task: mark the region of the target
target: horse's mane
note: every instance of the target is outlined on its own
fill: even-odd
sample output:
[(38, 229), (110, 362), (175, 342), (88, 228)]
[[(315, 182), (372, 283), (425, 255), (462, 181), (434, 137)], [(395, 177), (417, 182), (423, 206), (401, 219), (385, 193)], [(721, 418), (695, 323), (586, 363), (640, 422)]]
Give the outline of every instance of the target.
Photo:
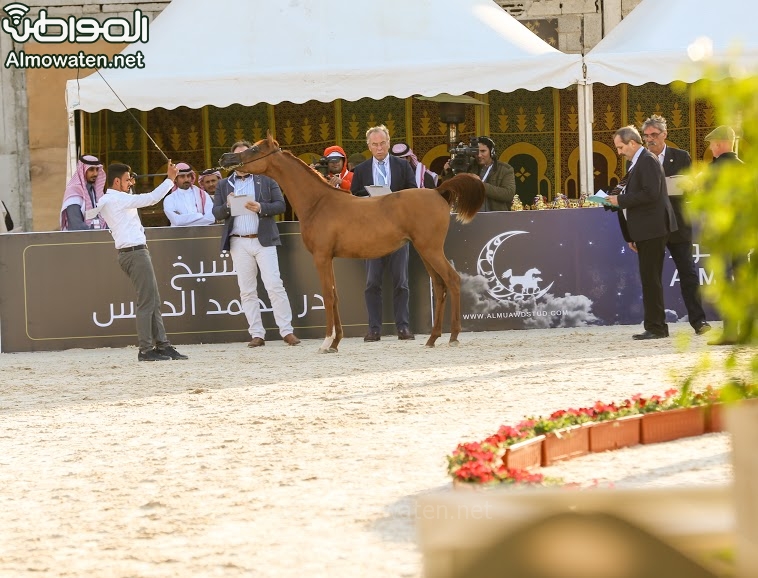
[(331, 190), (333, 189), (320, 175), (317, 171), (313, 169), (301, 159), (299, 158), (289, 151), (285, 150), (281, 150), (282, 154), (286, 157), (290, 158), (300, 165), (304, 168), (311, 178), (317, 183)]

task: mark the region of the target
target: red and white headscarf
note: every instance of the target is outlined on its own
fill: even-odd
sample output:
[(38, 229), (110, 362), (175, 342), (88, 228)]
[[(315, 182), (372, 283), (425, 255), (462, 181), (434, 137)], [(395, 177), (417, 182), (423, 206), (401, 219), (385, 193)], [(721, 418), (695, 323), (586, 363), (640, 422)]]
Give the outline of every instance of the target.
[[(75, 171), (68, 183), (65, 190), (60, 215), (60, 230), (68, 230), (68, 218), (66, 214), (66, 208), (75, 204), (81, 206), (83, 217), (89, 209), (94, 209), (87, 186), (86, 173), (88, 169), (96, 167), (98, 172), (94, 187), (96, 201), (100, 199), (104, 193), (106, 180), (106, 175), (102, 164), (97, 157), (90, 155), (84, 155), (79, 158)], [(91, 225), (92, 220), (85, 219), (86, 225)], [(102, 224), (104, 221), (103, 216), (98, 216)], [(102, 228), (106, 228), (103, 223)]]
[(405, 143), (398, 143), (392, 146), (390, 153), (394, 156), (401, 158), (406, 158), (415, 172), (416, 183), (419, 188), (425, 188), (424, 179), (425, 173), (429, 173), (433, 179), (436, 186), (439, 175), (431, 171), (419, 161), (412, 149)]
[(198, 179), (198, 184), (199, 188), (205, 191), (204, 180), (207, 176), (215, 175), (220, 180), (223, 178), (221, 174), (218, 170), (207, 169), (201, 173)]
[[(199, 213), (204, 214), (205, 212), (206, 194), (204, 190), (195, 185), (197, 179), (195, 173), (190, 165), (183, 162), (181, 162), (176, 164), (178, 170), (178, 174), (190, 174), (190, 181), (191, 185), (190, 189), (195, 193), (195, 203)], [(179, 188), (175, 181), (171, 191), (172, 193)]]

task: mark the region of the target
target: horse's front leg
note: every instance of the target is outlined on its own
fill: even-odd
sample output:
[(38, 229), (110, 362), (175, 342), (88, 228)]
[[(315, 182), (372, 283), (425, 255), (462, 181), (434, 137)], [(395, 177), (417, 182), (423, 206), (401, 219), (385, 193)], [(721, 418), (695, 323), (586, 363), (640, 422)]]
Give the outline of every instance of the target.
[(343, 332), (339, 310), (339, 301), (333, 267), (333, 261), (330, 261), (329, 268), (333, 300), (333, 333), (334, 337), (329, 352), (337, 352), (339, 343), (343, 337)]
[(338, 314), (336, 314), (337, 299), (334, 275), (332, 261), (332, 257), (317, 258), (314, 256), (321, 283), (322, 293), (326, 317), (326, 336), (324, 341), (319, 349), (319, 353), (336, 353), (338, 344), (342, 337), (342, 330)]

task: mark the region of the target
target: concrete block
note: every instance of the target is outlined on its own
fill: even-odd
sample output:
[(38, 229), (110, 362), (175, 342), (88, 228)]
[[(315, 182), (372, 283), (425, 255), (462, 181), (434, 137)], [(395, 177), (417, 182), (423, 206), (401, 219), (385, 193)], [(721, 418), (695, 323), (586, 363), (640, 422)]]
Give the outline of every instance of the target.
[(585, 52), (593, 48), (602, 38), (602, 14), (587, 14), (584, 16), (583, 39), (583, 47)]
[(576, 33), (568, 34), (564, 34), (558, 33), (558, 49), (566, 53), (582, 54), (581, 35)]
[(622, 17), (626, 17), (642, 0), (622, 0)]
[(137, 4), (130, 3), (132, 4), (102, 4), (102, 12), (110, 14), (115, 13), (123, 13), (128, 12), (133, 13), (133, 11), (139, 7)]
[(523, 18), (551, 17), (555, 17), (561, 14), (561, 0), (545, 0), (541, 1), (536, 1), (532, 2), (525, 12)]
[(561, 13), (565, 15), (570, 14), (576, 14), (595, 13), (599, 11), (595, 0), (563, 0), (561, 4)]
[(607, 35), (615, 26), (619, 24), (622, 18), (622, 4), (621, 0), (604, 0), (603, 5), (603, 22), (604, 34)]
[(577, 14), (575, 15), (566, 15), (558, 17), (558, 32), (560, 33), (581, 35), (582, 29), (582, 17)]

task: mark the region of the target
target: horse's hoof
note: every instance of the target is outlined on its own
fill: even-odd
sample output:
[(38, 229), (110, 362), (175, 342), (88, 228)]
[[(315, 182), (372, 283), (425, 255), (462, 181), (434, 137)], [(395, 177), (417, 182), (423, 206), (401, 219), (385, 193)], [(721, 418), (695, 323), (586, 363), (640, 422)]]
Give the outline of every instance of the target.
[(449, 344), (450, 347), (456, 347), (460, 345), (460, 342), (457, 340), (452, 340), (454, 341), (450, 341)]
[(319, 355), (320, 354), (337, 353), (338, 353), (338, 349), (332, 347), (328, 348), (321, 348), (321, 346), (318, 350)]
[(431, 349), (435, 347), (435, 345), (433, 344), (425, 344), (424, 346), (425, 348), (429, 348)]

